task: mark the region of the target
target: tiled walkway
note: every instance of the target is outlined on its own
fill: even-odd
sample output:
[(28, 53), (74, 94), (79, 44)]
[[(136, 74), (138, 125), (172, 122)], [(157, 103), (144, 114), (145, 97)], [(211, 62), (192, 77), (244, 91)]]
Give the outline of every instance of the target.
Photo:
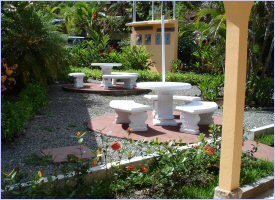
[(268, 160), (273, 161), (274, 159), (274, 148), (264, 144), (258, 143), (257, 145), (255, 141), (245, 141), (244, 144), (243, 148), (243, 152), (247, 152), (245, 151), (250, 150), (253, 148), (253, 145), (256, 145), (258, 149), (257, 150), (254, 155), (256, 158), (264, 160)]
[[(169, 141), (174, 140), (178, 141), (182, 139), (184, 143), (194, 143), (198, 142), (198, 135), (183, 133), (179, 131), (180, 127), (179, 120), (179, 112), (174, 112), (175, 119), (178, 123), (178, 126), (154, 126), (152, 123), (152, 113), (148, 111), (148, 117), (147, 121), (148, 127), (148, 131), (141, 131), (135, 132), (131, 134), (131, 138), (135, 140), (144, 140), (149, 141), (157, 137), (160, 138), (160, 142), (165, 142)], [(91, 119), (88, 123), (88, 125), (91, 130), (97, 131), (101, 130), (100, 132), (103, 134), (108, 134), (112, 131), (112, 136), (120, 138), (127, 138), (128, 136), (127, 132), (128, 124), (117, 124), (114, 122), (116, 115), (115, 113), (112, 113), (104, 115)], [(217, 125), (222, 123), (222, 118), (214, 115), (214, 121)], [(200, 126), (200, 131), (207, 134), (208, 130), (208, 126)]]

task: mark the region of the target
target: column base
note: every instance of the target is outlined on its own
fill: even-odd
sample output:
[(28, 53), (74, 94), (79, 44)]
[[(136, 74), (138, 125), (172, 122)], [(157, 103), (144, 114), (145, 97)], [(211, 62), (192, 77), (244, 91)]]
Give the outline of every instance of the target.
[(239, 188), (236, 189), (232, 191), (227, 191), (222, 189), (218, 187), (216, 187), (215, 190), (214, 195), (214, 199), (240, 199), (242, 196), (242, 190)]
[(153, 125), (160, 126), (177, 126), (177, 122), (173, 119), (153, 119)]

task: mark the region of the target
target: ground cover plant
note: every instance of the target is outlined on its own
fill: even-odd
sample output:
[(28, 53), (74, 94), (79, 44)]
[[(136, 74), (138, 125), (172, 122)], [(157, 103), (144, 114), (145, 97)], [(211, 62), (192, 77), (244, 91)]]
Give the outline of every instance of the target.
[(48, 102), (48, 92), (46, 87), (38, 83), (30, 83), (27, 87), (20, 92), (18, 96), (2, 96), (1, 113), (2, 117), (1, 126), (1, 136), (2, 141), (12, 141), (17, 136), (22, 133), (23, 128), (24, 129), (25, 125), (29, 119), (34, 116), (39, 109)]
[(274, 133), (270, 134), (267, 134), (256, 136), (254, 140), (257, 142), (268, 145), (273, 147), (274, 145)]
[[(212, 125), (210, 129), (213, 141), (209, 144), (205, 139), (205, 134), (200, 135), (200, 144), (184, 151), (177, 149), (184, 144), (184, 140), (179, 143), (172, 141), (165, 143), (160, 143), (159, 137), (147, 143), (143, 141), (135, 141), (131, 139), (131, 130), (127, 129), (128, 139), (130, 143), (138, 148), (132, 151), (125, 151), (124, 144), (118, 142), (114, 142), (109, 146), (105, 143), (94, 153), (98, 156), (91, 160), (83, 160), (71, 155), (68, 158), (68, 162), (63, 169), (64, 175), (69, 175), (74, 170), (75, 176), (70, 179), (66, 176), (63, 180), (55, 181), (49, 177), (48, 182), (44, 183), (43, 167), (38, 171), (33, 180), (28, 187), (23, 187), (19, 184), (17, 189), (9, 192), (7, 184), (18, 183), (17, 176), (20, 172), (14, 170), (11, 172), (5, 172), (3, 188), (5, 192), (3, 197), (8, 198), (203, 198), (213, 198), (214, 190), (218, 183), (220, 148), (221, 141), (218, 138), (220, 130), (218, 126)], [(121, 158), (125, 152), (128, 156), (129, 161), (134, 157), (135, 150), (140, 151), (145, 144), (148, 148), (144, 153), (146, 156), (153, 148), (158, 156), (152, 160), (147, 160), (139, 165), (122, 165), (120, 160), (112, 164), (112, 174), (106, 170), (106, 176), (101, 180), (93, 179), (89, 181), (85, 177), (90, 173), (94, 173), (87, 169), (97, 167), (105, 159), (111, 162), (112, 158), (108, 156), (110, 151), (114, 152)], [(253, 182), (260, 178), (273, 174), (273, 162), (256, 160), (253, 156), (257, 148), (251, 148), (253, 149), (243, 154), (242, 158), (241, 177), (241, 185)], [(79, 145), (84, 144), (85, 133), (78, 132), (74, 137), (78, 140)], [(104, 141), (109, 139), (102, 135)]]

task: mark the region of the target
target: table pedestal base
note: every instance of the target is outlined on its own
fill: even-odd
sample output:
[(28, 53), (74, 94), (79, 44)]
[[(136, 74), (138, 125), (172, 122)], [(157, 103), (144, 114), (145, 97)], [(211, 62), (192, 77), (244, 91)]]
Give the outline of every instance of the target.
[(153, 125), (160, 126), (177, 126), (177, 122), (173, 119), (153, 119)]
[(170, 93), (166, 94), (158, 94), (158, 101), (155, 101), (154, 104), (154, 115), (153, 124), (159, 126), (177, 126), (177, 122), (174, 120), (173, 111), (173, 98), (172, 94), (168, 94)]

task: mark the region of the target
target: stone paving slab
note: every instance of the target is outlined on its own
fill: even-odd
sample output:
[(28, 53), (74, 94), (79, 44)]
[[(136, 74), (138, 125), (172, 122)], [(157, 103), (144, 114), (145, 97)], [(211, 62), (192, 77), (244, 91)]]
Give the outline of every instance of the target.
[[(157, 137), (160, 138), (160, 142), (166, 142), (172, 140), (178, 141), (182, 139), (184, 143), (194, 143), (199, 142), (198, 135), (183, 133), (179, 131), (180, 127), (179, 112), (174, 112), (175, 119), (179, 124), (176, 126), (154, 126), (152, 123), (152, 113), (150, 110), (148, 113), (147, 125), (148, 124), (148, 131), (138, 131), (131, 134), (130, 137), (135, 140), (144, 140), (149, 141)], [(108, 114), (93, 118), (88, 121), (88, 126), (92, 131), (97, 131), (101, 130), (101, 133), (106, 135), (107, 134), (112, 133), (111, 136), (122, 138), (127, 138), (128, 136), (127, 132), (128, 124), (117, 124), (114, 122), (116, 115), (115, 113)], [(207, 137), (208, 129), (207, 125), (200, 125), (200, 131), (205, 133)], [(222, 120), (220, 116), (214, 116), (214, 123), (221, 125)]]
[(244, 142), (243, 149), (242, 147), (243, 152), (247, 152), (245, 151), (250, 150), (253, 148), (253, 145), (257, 145), (258, 149), (256, 153), (255, 151), (254, 157), (258, 159), (274, 161), (274, 148), (264, 144), (258, 143), (258, 144), (254, 141), (252, 141), (248, 140)]
[[(80, 149), (80, 145), (75, 145), (77, 146), (69, 146), (57, 148), (47, 149), (42, 150), (42, 154), (52, 156), (54, 164), (55, 163), (60, 163), (67, 162), (67, 156), (69, 155), (73, 155), (80, 159), (88, 159), (96, 157), (95, 155), (91, 153), (91, 151), (88, 147), (81, 145), (81, 151)], [(81, 154), (82, 151), (82, 156)]]

